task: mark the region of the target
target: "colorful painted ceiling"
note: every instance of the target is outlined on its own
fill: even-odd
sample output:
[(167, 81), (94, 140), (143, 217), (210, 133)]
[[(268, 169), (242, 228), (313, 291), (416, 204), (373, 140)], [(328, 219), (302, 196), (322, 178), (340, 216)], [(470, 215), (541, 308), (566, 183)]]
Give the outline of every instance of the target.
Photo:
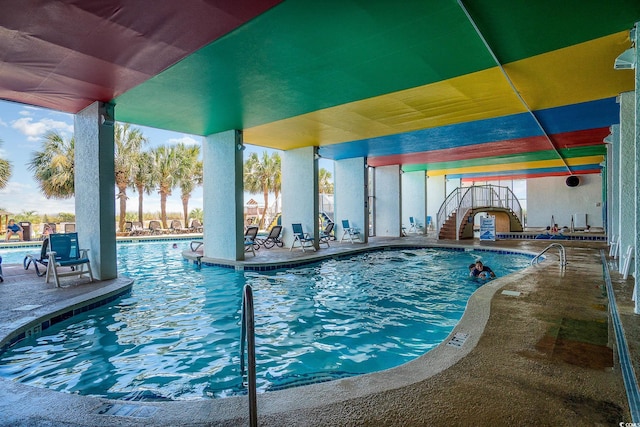
[(634, 90), (634, 70), (614, 70), (615, 59), (632, 45), (628, 34), (640, 17), (639, 0), (537, 0), (438, 0), (374, 1), (246, 0), (170, 2), (139, 0), (132, 2), (7, 0), (0, 15), (0, 98), (75, 113), (96, 100), (115, 103), (116, 120), (199, 135), (207, 135), (231, 129), (243, 129), (246, 143), (285, 150), (318, 145), (320, 155), (331, 160), (365, 156), (370, 166), (401, 165), (404, 170), (467, 179), (488, 179), (598, 173), (606, 151), (603, 141), (619, 118), (618, 93)]

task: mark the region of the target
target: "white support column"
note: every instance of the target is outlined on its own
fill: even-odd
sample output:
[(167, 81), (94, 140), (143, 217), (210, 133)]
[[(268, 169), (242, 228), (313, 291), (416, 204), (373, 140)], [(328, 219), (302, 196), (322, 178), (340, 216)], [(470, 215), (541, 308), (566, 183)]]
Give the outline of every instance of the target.
[(115, 188), (113, 106), (99, 102), (95, 102), (74, 116), (75, 159), (74, 164), (76, 227), (81, 248), (88, 248), (93, 276), (100, 280), (117, 278), (115, 211)]
[(640, 71), (638, 47), (640, 42), (640, 21), (635, 26), (634, 56), (635, 72), (635, 86), (634, 97), (635, 101), (634, 128), (635, 164), (635, 186), (634, 195), (635, 205), (634, 214), (635, 218), (634, 249), (635, 261), (633, 264), (633, 273), (635, 278), (634, 295), (635, 304), (634, 313), (640, 314), (640, 302), (637, 294), (640, 266), (640, 256), (638, 256), (638, 251), (640, 244), (640, 155)]
[(349, 225), (359, 230), (361, 238), (364, 242), (368, 242), (368, 230), (367, 193), (367, 175), (365, 159), (362, 157), (335, 161), (334, 171), (335, 175), (335, 219), (336, 237), (340, 238), (343, 233), (342, 220), (349, 220)]
[(446, 184), (444, 175), (440, 175), (438, 176), (430, 176), (427, 180), (427, 215), (432, 216), (433, 226), (436, 231), (438, 226), (437, 221), (437, 215), (442, 204), (446, 198)]
[(402, 215), (401, 202), (400, 167), (397, 165), (379, 167), (375, 168), (376, 192), (375, 190), (376, 206), (376, 216), (375, 220), (377, 236), (400, 237), (402, 232)]
[[(636, 183), (635, 167), (635, 92), (625, 92), (620, 95), (620, 161), (619, 188), (620, 207), (619, 218), (619, 229), (620, 243), (619, 252), (622, 256), (626, 253), (628, 246), (635, 245), (635, 236), (636, 210), (635, 206), (636, 202), (635, 181)], [(624, 261), (621, 256), (619, 266), (619, 271), (622, 272), (622, 268)]]
[(314, 236), (316, 249), (318, 249), (319, 226), (318, 179), (318, 163), (315, 155), (316, 147), (306, 147), (282, 152), (282, 214), (283, 238), (286, 246), (290, 247), (293, 241), (291, 223), (301, 223), (304, 231)]
[(401, 174), (402, 197), (401, 204), (401, 209), (403, 213), (402, 222), (407, 228), (410, 226), (410, 217), (413, 217), (416, 222), (424, 228), (424, 232), (426, 232), (426, 183), (424, 171), (417, 171), (413, 172), (405, 172)]
[(611, 177), (611, 185), (609, 190), (611, 201), (609, 208), (609, 219), (610, 227), (608, 232), (611, 238), (615, 234), (615, 240), (619, 242), (620, 234), (620, 195), (619, 191), (620, 179), (620, 126), (617, 124), (610, 127), (611, 135), (607, 136), (607, 141), (610, 142), (608, 150), (611, 158), (607, 160), (610, 167), (608, 173)]
[(231, 130), (206, 136), (203, 143), (203, 191), (204, 231), (203, 235), (204, 245), (204, 257), (225, 260), (244, 260), (244, 243), (243, 212), (244, 207), (243, 184), (243, 153), (244, 149), (242, 131), (238, 130)]

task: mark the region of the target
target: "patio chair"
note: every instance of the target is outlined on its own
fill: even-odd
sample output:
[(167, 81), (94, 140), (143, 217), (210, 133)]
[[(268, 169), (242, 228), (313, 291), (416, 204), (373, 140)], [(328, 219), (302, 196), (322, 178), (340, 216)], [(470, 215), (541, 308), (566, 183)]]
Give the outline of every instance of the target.
[(314, 238), (309, 235), (309, 234), (304, 232), (301, 223), (295, 223), (297, 224), (292, 224), (292, 228), (294, 236), (294, 240), (290, 249), (291, 252), (297, 242), (299, 242), (301, 248), (305, 253), (305, 247), (311, 247), (315, 251), (316, 249), (314, 243)]
[(179, 220), (175, 219), (171, 221), (169, 229), (169, 232), (172, 233), (178, 234), (186, 232), (186, 231), (187, 230), (182, 227), (182, 222)]
[(164, 233), (161, 222), (157, 220), (152, 220), (149, 222), (148, 229), (148, 234), (155, 235), (160, 235)]
[[(37, 276), (40, 277), (46, 275), (49, 258), (48, 254), (49, 242), (49, 236), (47, 236), (42, 243), (40, 252), (38, 253), (27, 254), (23, 261), (24, 270), (28, 270), (31, 264), (33, 263)], [(45, 268), (41, 271), (39, 268), (39, 264)]]
[(203, 231), (203, 226), (201, 222), (197, 219), (193, 219), (191, 222), (190, 228), (190, 232), (195, 233), (202, 233)]
[[(94, 282), (89, 259), (87, 256), (88, 249), (80, 249), (78, 243), (78, 233), (73, 233), (55, 234), (49, 235), (49, 243), (50, 251), (47, 253), (49, 258), (46, 273), (46, 281), (48, 284), (52, 275), (58, 288), (60, 286), (59, 278), (74, 275), (82, 276), (88, 273), (90, 282)], [(71, 271), (59, 272), (58, 269), (62, 267), (71, 267)]]
[(340, 242), (341, 242), (346, 238), (344, 237), (348, 237), (351, 243), (354, 243), (354, 238), (356, 238), (361, 241), (362, 241), (360, 233), (356, 228), (350, 226), (349, 220), (342, 220), (343, 235), (342, 236)]
[(255, 250), (260, 248), (260, 246), (256, 239), (258, 231), (258, 226), (249, 226), (246, 230), (244, 236), (244, 242), (245, 252), (251, 251), (255, 257)]
[(130, 235), (143, 235), (147, 234), (147, 230), (144, 229), (143, 223), (138, 221), (133, 221), (132, 224)]
[(265, 248), (269, 249), (277, 245), (279, 247), (283, 247), (284, 243), (280, 238), (282, 227), (281, 225), (274, 225), (271, 229), (267, 237), (263, 239), (258, 239), (258, 244), (265, 246)]
[(330, 247), (329, 241), (333, 239), (334, 237), (332, 234), (334, 226), (334, 222), (328, 222), (324, 230), (320, 232), (319, 240), (319, 244), (326, 243), (328, 248), (329, 247)]

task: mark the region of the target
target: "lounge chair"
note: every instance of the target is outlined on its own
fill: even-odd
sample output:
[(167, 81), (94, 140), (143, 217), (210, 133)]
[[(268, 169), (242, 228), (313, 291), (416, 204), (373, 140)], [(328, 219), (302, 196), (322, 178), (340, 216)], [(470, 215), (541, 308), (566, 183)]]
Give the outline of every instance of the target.
[[(60, 286), (59, 278), (74, 275), (82, 276), (88, 274), (91, 282), (93, 282), (93, 278), (89, 259), (87, 256), (88, 249), (80, 249), (78, 243), (78, 233), (66, 233), (62, 234), (53, 234), (49, 236), (49, 241), (50, 251), (47, 253), (49, 258), (46, 273), (46, 281), (48, 284), (52, 275), (58, 288)], [(62, 272), (58, 272), (59, 267), (71, 267), (71, 271)]]
[(148, 229), (148, 234), (155, 235), (160, 235), (164, 233), (161, 222), (157, 220), (152, 220), (149, 222)]
[(144, 229), (143, 223), (138, 221), (133, 221), (132, 224), (130, 235), (143, 235), (147, 234), (147, 230)]
[(202, 223), (198, 220), (197, 219), (193, 219), (191, 222), (190, 228), (190, 232), (195, 233), (202, 233), (203, 231), (203, 227)]
[[(33, 263), (37, 276), (41, 277), (46, 275), (49, 258), (48, 254), (49, 242), (49, 237), (46, 237), (42, 243), (41, 249), (39, 253), (34, 253), (26, 255), (23, 261), (24, 270), (28, 270), (31, 264)], [(39, 268), (39, 264), (45, 268), (41, 271)]]
[(335, 238), (332, 234), (334, 226), (334, 222), (328, 222), (328, 223), (323, 231), (321, 231), (319, 238), (319, 244), (326, 243), (328, 248), (329, 247), (330, 247), (329, 241)]
[(187, 230), (182, 227), (182, 223), (181, 221), (176, 219), (177, 220), (172, 220), (169, 228), (169, 232), (172, 233), (178, 234), (186, 232)]
[(423, 229), (421, 225), (413, 218), (415, 217), (409, 217), (410, 225), (409, 230), (408, 228), (408, 233), (417, 233)]
[(125, 221), (123, 231), (129, 233), (129, 235), (133, 235), (133, 222), (131, 221)]
[(316, 249), (314, 243), (314, 238), (309, 235), (309, 234), (304, 232), (301, 223), (292, 224), (292, 228), (294, 236), (294, 240), (290, 249), (291, 252), (297, 242), (299, 242), (301, 248), (305, 253), (305, 247), (311, 247), (315, 251)]
[(259, 244), (265, 246), (265, 248), (269, 249), (277, 245), (279, 247), (283, 247), (284, 243), (280, 238), (281, 232), (283, 227), (279, 225), (274, 225), (271, 229), (268, 236), (263, 239), (257, 239)]
[(344, 237), (348, 237), (352, 244), (353, 242), (354, 244), (354, 238), (356, 238), (361, 241), (362, 241), (360, 233), (356, 228), (350, 226), (349, 220), (342, 220), (343, 235), (342, 236), (340, 242), (341, 242), (346, 238)]
[(245, 230), (244, 241), (245, 252), (251, 251), (255, 257), (255, 249), (259, 249), (260, 245), (257, 241), (258, 226), (250, 226)]

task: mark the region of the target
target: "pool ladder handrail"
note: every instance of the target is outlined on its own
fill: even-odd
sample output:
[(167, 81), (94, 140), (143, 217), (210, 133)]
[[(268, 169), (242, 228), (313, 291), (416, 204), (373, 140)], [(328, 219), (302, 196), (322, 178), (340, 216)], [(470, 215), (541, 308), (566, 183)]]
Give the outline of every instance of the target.
[(245, 371), (245, 340), (246, 344), (248, 364), (247, 381), (249, 403), (249, 416), (250, 426), (257, 427), (257, 389), (256, 372), (255, 349), (255, 327), (254, 314), (253, 293), (250, 285), (245, 285), (243, 291), (242, 315), (241, 330), (240, 359), (241, 375), (244, 379)]
[(549, 250), (553, 248), (558, 248), (559, 252), (560, 263), (562, 268), (565, 268), (567, 264), (566, 256), (566, 252), (564, 246), (558, 243), (552, 243), (534, 257), (531, 261), (531, 265), (537, 264), (541, 256), (545, 254)]

